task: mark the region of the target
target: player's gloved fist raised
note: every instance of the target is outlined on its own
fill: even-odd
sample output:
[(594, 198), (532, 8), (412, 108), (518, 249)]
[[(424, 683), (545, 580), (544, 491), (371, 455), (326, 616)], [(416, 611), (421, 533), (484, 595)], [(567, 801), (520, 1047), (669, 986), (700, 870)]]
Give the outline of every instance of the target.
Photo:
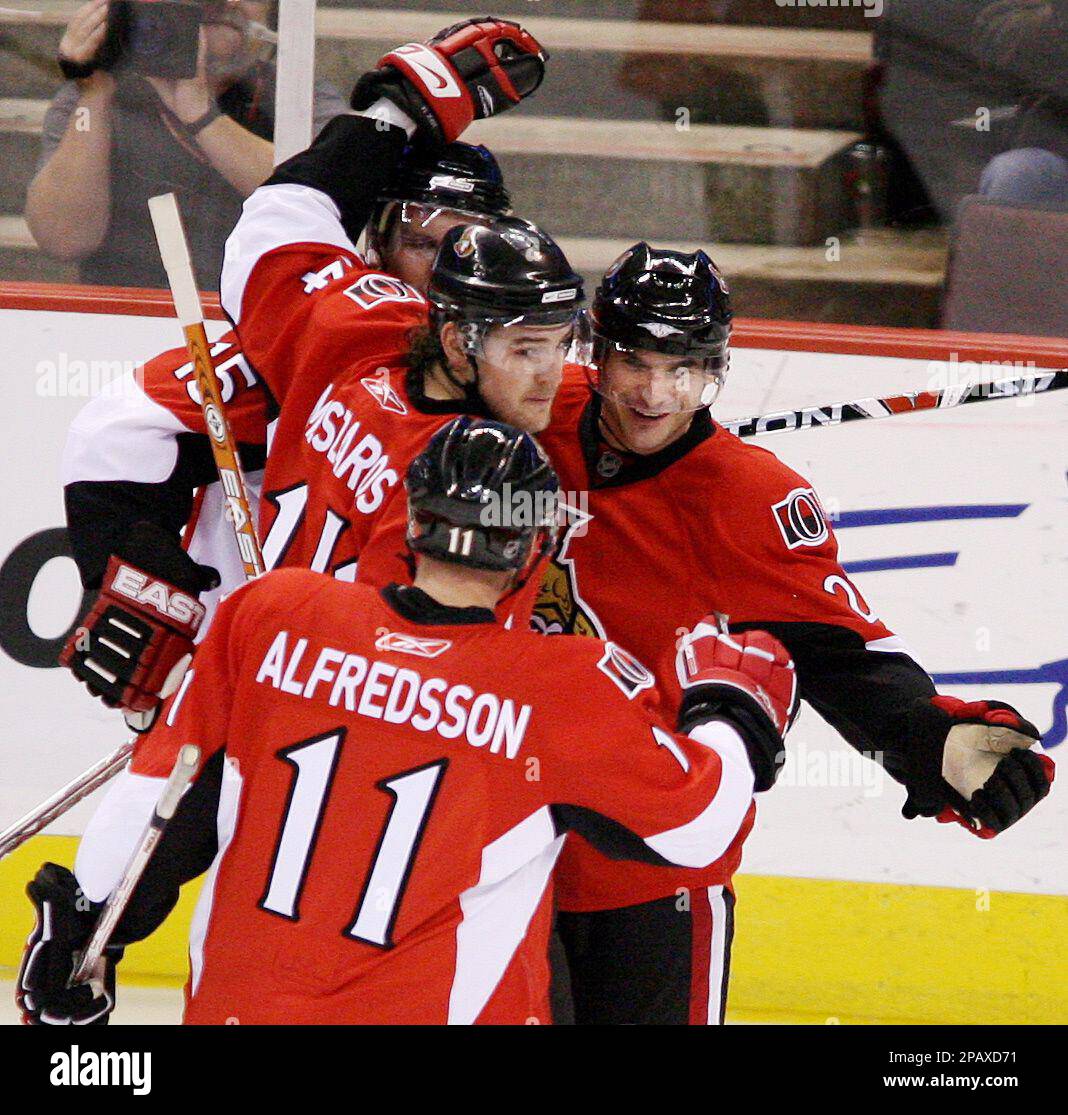
[(102, 983), (70, 985), (78, 954), (84, 947), (92, 933), (100, 907), (87, 899), (70, 870), (53, 863), (45, 863), (27, 886), (27, 893), (36, 909), (36, 924), (26, 944), (17, 982), (16, 996), (25, 1025), (105, 1025), (115, 1004), (115, 966), (122, 953), (121, 949), (108, 950)]
[(206, 613), (198, 594), (218, 585), (218, 572), (194, 562), (166, 531), (152, 523), (138, 523), (119, 547), (121, 553), (110, 558), (98, 599), (62, 651), (59, 660), (110, 707), (122, 707), (131, 729), (147, 732), (162, 701), (176, 689), (193, 650), (193, 639)]
[(955, 697), (938, 695), (915, 702), (912, 730), (935, 745), (924, 749), (942, 757), (938, 770), (921, 771), (906, 783), (909, 793), (902, 811), (905, 817), (934, 816), (942, 823), (958, 822), (981, 838), (991, 838), (1018, 821), (1048, 794), (1055, 772), (1052, 759), (1030, 749), (1041, 737), (1038, 729), (1011, 706), (997, 701), (966, 702)]
[(361, 76), (352, 92), (351, 105), (356, 110), (366, 109), (382, 96), (393, 102), (414, 121), (424, 136), (439, 144), (454, 141), (474, 119), (486, 118), (507, 110), (535, 91), (543, 79), (548, 55), (535, 38), (513, 21), (485, 17), (458, 23), (440, 32), (427, 43), (409, 43), (388, 53), (379, 60), (378, 68)]
[(735, 725), (743, 737), (755, 775), (754, 789), (758, 792), (771, 789), (785, 760), (783, 739), (797, 711), (799, 701), (794, 664), (785, 647), (767, 632), (756, 630), (734, 635), (720, 631), (712, 620), (700, 622), (680, 648), (675, 665), (684, 694), (679, 716), (679, 730), (684, 732), (712, 719), (726, 719)]

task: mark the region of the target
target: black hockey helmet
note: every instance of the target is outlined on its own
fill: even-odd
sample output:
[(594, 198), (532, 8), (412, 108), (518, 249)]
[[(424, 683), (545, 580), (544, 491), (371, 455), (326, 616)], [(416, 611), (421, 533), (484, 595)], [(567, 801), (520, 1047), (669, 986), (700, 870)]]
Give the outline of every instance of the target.
[(640, 350), (694, 358), (707, 382), (700, 394), (700, 406), (710, 405), (725, 377), (729, 360), (728, 347), (732, 315), (728, 287), (709, 255), (700, 250), (690, 253), (652, 248), (643, 240), (624, 252), (609, 268), (595, 294), (590, 314), (593, 337), (594, 388), (601, 391), (600, 376), (610, 346), (620, 350)]
[(445, 210), (485, 221), (512, 214), (511, 202), (497, 160), (485, 146), (453, 141), (434, 153), (410, 149), (399, 165), (393, 177), (379, 196), (368, 227), (369, 245), (380, 261), (394, 219), (414, 206), (430, 212)]
[(531, 435), (501, 422), (461, 415), (435, 433), (425, 450), (412, 461), (405, 478), (408, 497), (408, 544), (414, 552), (479, 569), (503, 571), (527, 569), (552, 549), (556, 537), (558, 478), (542, 448)]
[(450, 319), (469, 322), (510, 323), (522, 320), (545, 325), (572, 322), (584, 299), (583, 282), (554, 240), (531, 222), (517, 217), (503, 217), (486, 226), (474, 225), (450, 230), (443, 241), (436, 258), (427, 295), (433, 312), (441, 321)]

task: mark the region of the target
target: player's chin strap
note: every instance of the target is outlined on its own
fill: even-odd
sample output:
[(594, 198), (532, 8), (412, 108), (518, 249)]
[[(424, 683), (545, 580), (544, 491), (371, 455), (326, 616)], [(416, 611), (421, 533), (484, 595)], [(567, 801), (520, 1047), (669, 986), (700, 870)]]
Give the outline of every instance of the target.
[(499, 606), (519, 594), (535, 574), (541, 574), (555, 550), (557, 543), (557, 532), (553, 530), (543, 530), (540, 543), (531, 546), (531, 552), (525, 565), (520, 569), (516, 570), (512, 585), (503, 593), (498, 602)]

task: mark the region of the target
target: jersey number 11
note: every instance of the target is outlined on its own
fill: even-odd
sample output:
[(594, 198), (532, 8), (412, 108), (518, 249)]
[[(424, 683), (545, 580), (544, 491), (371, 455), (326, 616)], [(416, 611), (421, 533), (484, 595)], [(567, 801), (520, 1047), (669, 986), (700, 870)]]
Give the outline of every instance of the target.
[[(343, 932), (349, 937), (382, 948), (393, 948), (392, 934), (400, 904), (430, 812), (448, 762), (441, 759), (378, 781), (376, 788), (393, 798), (352, 920)], [(347, 729), (340, 728), (279, 750), (275, 755), (294, 769), (266, 890), (259, 906), (270, 912), (294, 921), (299, 920), (299, 903), (325, 813), (328, 797)]]

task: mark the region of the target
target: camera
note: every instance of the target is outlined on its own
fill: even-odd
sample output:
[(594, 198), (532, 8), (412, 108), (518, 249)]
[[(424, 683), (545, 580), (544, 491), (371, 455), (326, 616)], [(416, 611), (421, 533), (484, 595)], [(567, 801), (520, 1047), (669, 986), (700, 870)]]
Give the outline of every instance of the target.
[(203, 4), (194, 0), (111, 0), (108, 11), (108, 29), (99, 60), (102, 68), (112, 69), (121, 64), (134, 72), (147, 76), (176, 80), (193, 78), (196, 74), (199, 48), (199, 32), (204, 13)]

